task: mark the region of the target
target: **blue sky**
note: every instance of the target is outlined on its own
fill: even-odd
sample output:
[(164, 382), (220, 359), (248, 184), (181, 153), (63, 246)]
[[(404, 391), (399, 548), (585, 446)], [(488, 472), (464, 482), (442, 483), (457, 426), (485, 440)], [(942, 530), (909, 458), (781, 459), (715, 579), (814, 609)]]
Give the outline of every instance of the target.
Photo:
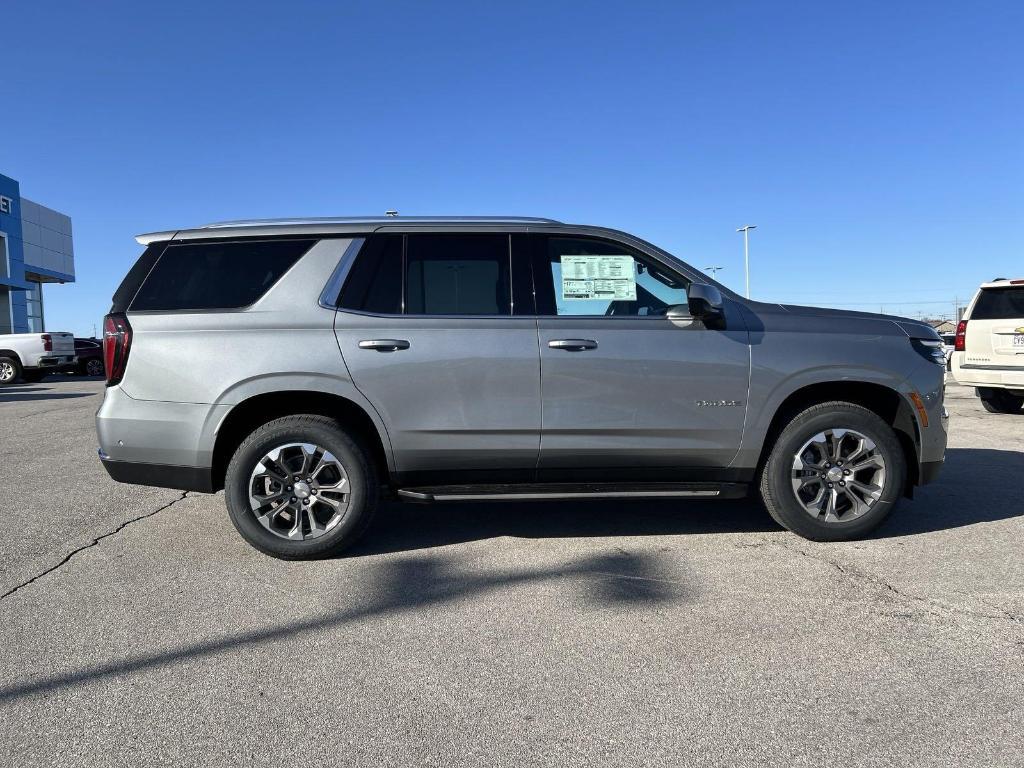
[(979, 282), (998, 276), (1024, 276), (1021, 224), (1024, 211), (1024, 3), (993, 3), (531, 3), (147, 2), (33, 2), (5, 2), (0, 10), (0, 171), (21, 181), (22, 194), (73, 216), (78, 283), (46, 288), (48, 328), (88, 333), (108, 308), (110, 294), (140, 250), (132, 238), (140, 232), (235, 218), (378, 213), (392, 207), (406, 214), (524, 214), (618, 227), (649, 239), (699, 268), (721, 265), (720, 280), (743, 290), (741, 224), (758, 224), (751, 241), (753, 297), (915, 314), (952, 314), (954, 297), (967, 299)]

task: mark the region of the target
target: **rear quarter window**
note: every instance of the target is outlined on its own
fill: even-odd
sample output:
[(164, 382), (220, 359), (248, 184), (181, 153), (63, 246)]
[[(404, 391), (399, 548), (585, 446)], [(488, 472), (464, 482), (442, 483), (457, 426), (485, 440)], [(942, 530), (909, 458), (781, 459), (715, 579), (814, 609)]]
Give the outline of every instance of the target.
[(129, 310), (138, 311), (234, 309), (249, 306), (263, 296), (267, 291), (317, 240), (298, 240), (244, 241), (170, 244), (166, 246), (130, 304)]
[(1024, 286), (1020, 287), (982, 289), (971, 313), (971, 319), (989, 320), (1010, 319), (1024, 319)]

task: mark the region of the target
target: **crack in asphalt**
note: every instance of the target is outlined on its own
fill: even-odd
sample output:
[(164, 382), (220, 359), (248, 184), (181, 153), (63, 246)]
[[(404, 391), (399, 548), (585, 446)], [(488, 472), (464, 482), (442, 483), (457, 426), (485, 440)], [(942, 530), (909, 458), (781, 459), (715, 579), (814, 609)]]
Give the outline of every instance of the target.
[(879, 576), (859, 570), (848, 564), (844, 565), (834, 558), (813, 553), (787, 543), (783, 539), (770, 542), (786, 550), (830, 566), (842, 575), (854, 581), (867, 582), (903, 600), (923, 603), (931, 608), (936, 615), (964, 616), (1005, 621), (1017, 624), (1024, 624), (1024, 618), (993, 603), (978, 597), (979, 601), (999, 612), (998, 614), (984, 613), (945, 603), (928, 597), (924, 597), (903, 591)]
[(167, 509), (187, 497), (187, 492), (182, 492), (180, 496), (156, 509), (130, 519), (120, 524), (116, 528), (93, 539), (89, 542), (72, 550), (60, 562), (12, 588), (0, 596), (0, 602), (43, 577), (61, 568), (71, 560), (76, 555), (83, 551), (98, 545), (99, 542), (116, 534), (132, 524), (151, 517)]

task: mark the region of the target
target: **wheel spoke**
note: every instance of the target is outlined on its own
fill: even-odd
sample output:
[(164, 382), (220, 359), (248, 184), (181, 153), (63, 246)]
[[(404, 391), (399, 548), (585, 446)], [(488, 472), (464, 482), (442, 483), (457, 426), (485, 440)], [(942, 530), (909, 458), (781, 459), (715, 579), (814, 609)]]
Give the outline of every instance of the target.
[(251, 494), (253, 498), (257, 500), (262, 504), (267, 504), (278, 500), (282, 500), (287, 494), (283, 489), (266, 493), (255, 491)]
[(862, 436), (857, 436), (857, 445), (854, 450), (847, 455), (840, 458), (847, 464), (849, 464), (862, 457), (867, 452), (867, 439)]
[(843, 429), (834, 429), (829, 432), (830, 440), (830, 444), (832, 451), (831, 456), (832, 464), (843, 459), (843, 445), (846, 438), (852, 434), (849, 430)]
[(880, 496), (884, 488), (874, 484), (865, 484), (858, 481), (850, 481), (847, 487), (860, 492), (872, 500), (877, 500)]
[(836, 512), (838, 494), (836, 488), (826, 490), (824, 505), (824, 520), (827, 522), (833, 522), (838, 520)]
[(340, 492), (347, 483), (348, 482), (346, 477), (341, 477), (338, 481), (332, 484), (324, 485), (319, 486), (321, 492), (328, 491)]
[(870, 467), (879, 468), (884, 468), (884, 462), (880, 455), (876, 454), (872, 454), (858, 463), (849, 466), (848, 469), (855, 473)]
[(324, 469), (331, 467), (336, 469), (340, 477), (344, 479), (345, 475), (344, 470), (337, 458), (325, 450), (321, 455), (316, 465), (308, 474), (310, 478), (315, 480)]
[(300, 504), (293, 504), (291, 508), (293, 516), (293, 523), (286, 537), (292, 540), (302, 540), (305, 538), (303, 532), (303, 511)]
[(283, 484), (288, 482), (289, 480), (287, 471), (280, 467), (274, 460), (267, 456), (258, 463), (253, 477), (265, 476)]
[(302, 459), (302, 464), (297, 474), (304, 476), (310, 476), (309, 470), (314, 458), (320, 449), (316, 446), (311, 444), (301, 444), (300, 448)]
[(263, 524), (268, 527), (273, 522), (280, 513), (288, 508), (287, 505), (282, 504), (276, 507), (272, 507), (257, 515), (257, 519)]

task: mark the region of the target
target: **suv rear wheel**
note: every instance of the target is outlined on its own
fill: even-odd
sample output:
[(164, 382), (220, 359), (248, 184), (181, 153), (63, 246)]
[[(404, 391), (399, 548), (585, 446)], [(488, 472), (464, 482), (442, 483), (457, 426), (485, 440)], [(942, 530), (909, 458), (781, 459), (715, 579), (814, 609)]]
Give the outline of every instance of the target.
[(243, 441), (230, 461), (225, 478), (225, 497), (231, 520), (242, 536), (252, 545), (266, 554), (287, 560), (312, 559), (336, 554), (355, 542), (367, 528), (378, 501), (378, 486), (374, 467), (359, 444), (350, 438), (334, 420), (318, 415), (295, 415), (274, 420), (260, 427)]
[(1024, 397), (1016, 396), (1005, 390), (993, 388), (979, 388), (978, 393), (985, 410), (991, 413), (1002, 413), (1006, 414), (1019, 413), (1024, 409)]
[(819, 541), (841, 541), (863, 536), (882, 522), (901, 496), (906, 474), (906, 459), (899, 441), (892, 428), (875, 413), (853, 403), (829, 402), (811, 407), (798, 414), (777, 438), (762, 472), (761, 494), (768, 511), (780, 525), (806, 538)]

